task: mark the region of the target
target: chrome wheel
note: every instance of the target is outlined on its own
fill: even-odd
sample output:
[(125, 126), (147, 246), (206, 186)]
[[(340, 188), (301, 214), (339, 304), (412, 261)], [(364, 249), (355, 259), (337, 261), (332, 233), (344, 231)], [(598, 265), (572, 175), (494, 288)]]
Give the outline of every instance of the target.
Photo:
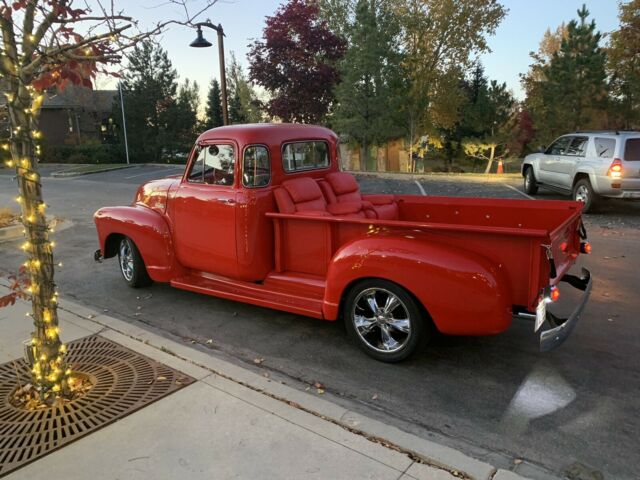
[(120, 244), (119, 253), (119, 259), (121, 271), (124, 277), (128, 282), (132, 282), (134, 277), (134, 260), (131, 245), (128, 239), (123, 239)]
[(577, 202), (578, 201), (585, 203), (588, 203), (589, 199), (589, 191), (586, 185), (582, 184), (583, 185), (578, 185), (575, 191), (574, 198)]
[(353, 303), (353, 308), (351, 314), (351, 319), (358, 335), (366, 345), (377, 352), (392, 353), (401, 350), (408, 342), (412, 334), (410, 314), (408, 308), (398, 296), (388, 290), (381, 288), (368, 288), (359, 293)]

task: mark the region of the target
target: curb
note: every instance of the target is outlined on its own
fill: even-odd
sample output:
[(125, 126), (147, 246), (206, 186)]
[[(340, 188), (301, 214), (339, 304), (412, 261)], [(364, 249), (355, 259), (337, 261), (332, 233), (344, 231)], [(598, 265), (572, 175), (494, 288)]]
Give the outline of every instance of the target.
[(23, 236), (22, 230), (24, 228), (22, 224), (17, 224), (15, 225), (11, 225), (0, 228), (0, 242), (12, 240)]
[(60, 308), (76, 317), (72, 322), (83, 323), (93, 323), (94, 327), (111, 329), (116, 333), (128, 338), (129, 348), (152, 348), (186, 362), (197, 368), (204, 369), (222, 378), (297, 408), (389, 448), (405, 454), (416, 461), (428, 466), (444, 469), (454, 476), (475, 480), (525, 480), (525, 478), (510, 471), (499, 469), (490, 464), (468, 456), (459, 451), (416, 436), (384, 423), (351, 411), (327, 400), (271, 380), (242, 367), (164, 337), (151, 331), (95, 311), (64, 299)]
[(361, 176), (383, 178), (409, 180), (414, 180), (432, 177), (449, 177), (463, 179), (503, 181), (516, 178), (521, 178), (521, 173), (515, 173), (493, 174), (469, 173), (438, 172), (420, 173), (388, 172), (374, 172), (352, 171), (347, 171), (350, 173), (357, 176)]
[[(0, 228), (0, 243), (12, 241), (24, 237), (23, 231), (24, 227), (20, 222), (18, 224)], [(56, 233), (60, 231), (64, 230), (72, 226), (73, 222), (69, 220), (62, 219), (55, 218), (48, 220), (57, 222), (54, 224)], [(56, 234), (53, 231), (52, 234)]]
[(55, 178), (74, 177), (106, 172), (123, 169), (132, 168), (139, 166), (140, 165), (126, 165), (111, 167), (106, 167), (102, 169), (89, 171), (85, 172), (70, 172), (62, 170), (63, 171), (52, 172), (50, 176)]

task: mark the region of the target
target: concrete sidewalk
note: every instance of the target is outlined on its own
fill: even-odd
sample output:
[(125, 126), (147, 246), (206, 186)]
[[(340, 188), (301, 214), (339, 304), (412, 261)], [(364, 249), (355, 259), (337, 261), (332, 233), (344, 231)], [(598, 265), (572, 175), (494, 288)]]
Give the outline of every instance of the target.
[[(361, 416), (314, 395), (299, 391), (217, 358), (133, 325), (63, 300), (61, 304), (61, 335), (66, 342), (93, 334), (98, 334), (195, 378), (196, 382), (7, 476), (10, 480), (50, 478), (85, 479), (155, 479), (159, 478), (218, 479), (300, 479), (304, 478), (357, 479), (410, 479), (449, 480), (460, 478), (488, 480), (516, 480), (522, 477), (471, 458), (457, 451), (411, 435), (377, 421)], [(29, 305), (19, 302), (16, 306), (0, 309), (0, 364), (22, 356), (22, 341), (29, 338), (32, 325), (25, 313), (30, 310)]]

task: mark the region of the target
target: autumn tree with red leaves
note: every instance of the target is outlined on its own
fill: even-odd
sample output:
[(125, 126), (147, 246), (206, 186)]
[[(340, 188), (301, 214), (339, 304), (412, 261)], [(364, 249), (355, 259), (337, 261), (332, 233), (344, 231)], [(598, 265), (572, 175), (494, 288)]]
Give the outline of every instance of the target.
[(21, 219), (25, 229), (25, 241), (22, 246), (28, 259), (21, 270), (24, 275), (13, 278), (11, 293), (0, 298), (0, 306), (14, 303), (17, 298), (31, 297), (32, 304), (32, 316), (35, 327), (28, 349), (32, 370), (32, 381), (43, 400), (69, 395), (72, 389), (70, 372), (65, 362), (65, 345), (60, 341), (57, 310), (57, 295), (54, 278), (53, 242), (48, 239), (50, 230), (46, 217), (38, 164), (41, 135), (38, 129), (38, 121), (45, 90), (54, 87), (61, 89), (70, 84), (90, 87), (98, 73), (117, 74), (106, 70), (107, 66), (118, 64), (124, 52), (142, 40), (160, 32), (171, 23), (191, 25), (196, 18), (217, 1), (207, 0), (197, 13), (190, 15), (186, 7), (187, 0), (168, 0), (184, 10), (185, 18), (181, 21), (173, 20), (158, 24), (151, 30), (144, 32), (135, 30), (136, 23), (133, 19), (115, 11), (111, 1), (109, 10), (97, 0), (93, 11), (82, 1), (83, 8), (74, 8), (74, 0), (0, 0), (0, 78), (8, 112), (11, 134), (8, 142), (2, 146), (12, 154), (6, 165), (15, 168), (19, 192), (17, 199), (21, 207)]
[(334, 87), (339, 81), (339, 73), (336, 65), (345, 53), (346, 45), (345, 41), (331, 32), (326, 23), (319, 18), (319, 10), (316, 2), (309, 0), (291, 0), (279, 9), (273, 17), (267, 17), (262, 39), (254, 42), (249, 53), (250, 78), (265, 88), (270, 95), (266, 108), (269, 114), (288, 122), (320, 123), (327, 114), (334, 99)]

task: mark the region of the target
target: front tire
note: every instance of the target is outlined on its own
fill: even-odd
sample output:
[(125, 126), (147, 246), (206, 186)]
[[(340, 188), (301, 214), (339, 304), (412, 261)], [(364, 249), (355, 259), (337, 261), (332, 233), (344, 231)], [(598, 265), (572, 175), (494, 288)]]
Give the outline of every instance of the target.
[(127, 237), (123, 237), (120, 242), (118, 250), (118, 257), (120, 270), (125, 281), (129, 287), (134, 288), (146, 287), (153, 283), (147, 272), (144, 262), (137, 247), (133, 241)]
[(428, 341), (429, 334), (428, 324), (421, 307), (407, 291), (392, 282), (379, 279), (359, 281), (350, 291), (344, 303), (343, 312), (346, 329), (349, 336), (366, 354), (377, 360), (389, 363), (399, 362), (409, 357)]
[(529, 167), (525, 170), (524, 181), (524, 192), (530, 195), (534, 195), (538, 192), (538, 188), (536, 179), (534, 174), (533, 167)]
[(582, 202), (584, 204), (583, 209), (583, 213), (587, 213), (594, 210), (598, 199), (596, 194), (593, 189), (589, 180), (585, 178), (578, 180), (574, 186), (573, 191), (573, 200)]

